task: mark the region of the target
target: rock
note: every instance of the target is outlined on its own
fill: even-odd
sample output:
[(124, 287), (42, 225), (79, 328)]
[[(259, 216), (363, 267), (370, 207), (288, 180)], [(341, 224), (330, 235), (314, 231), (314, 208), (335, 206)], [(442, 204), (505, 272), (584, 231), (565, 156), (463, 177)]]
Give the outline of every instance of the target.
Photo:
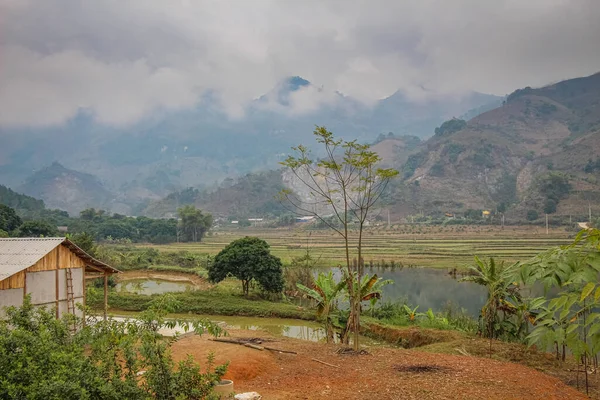
[(248, 393), (243, 393), (235, 395), (234, 399), (237, 400), (261, 400), (262, 398), (262, 396), (256, 392), (246, 392)]

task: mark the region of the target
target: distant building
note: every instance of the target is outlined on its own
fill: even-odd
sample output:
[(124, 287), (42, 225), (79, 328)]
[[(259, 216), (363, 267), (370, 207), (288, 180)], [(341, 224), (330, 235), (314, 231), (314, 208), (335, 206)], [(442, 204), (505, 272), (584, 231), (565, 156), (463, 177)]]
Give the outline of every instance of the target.
[(314, 220), (316, 218), (313, 216), (304, 216), (302, 217), (298, 217), (297, 216), (296, 221), (301, 222), (309, 222)]
[(253, 222), (259, 222), (263, 221), (263, 218), (248, 218), (248, 221)]
[(239, 221), (238, 220), (235, 220), (231, 221), (231, 224), (239, 224)]

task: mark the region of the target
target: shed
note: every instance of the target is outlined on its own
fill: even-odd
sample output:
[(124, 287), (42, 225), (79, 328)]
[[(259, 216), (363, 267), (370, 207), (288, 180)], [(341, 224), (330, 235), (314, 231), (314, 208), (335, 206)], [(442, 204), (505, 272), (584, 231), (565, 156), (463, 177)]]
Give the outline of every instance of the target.
[(85, 305), (86, 288), (86, 279), (104, 278), (104, 315), (106, 319), (107, 310), (108, 276), (120, 272), (116, 269), (90, 256), (67, 238), (0, 238), (0, 317), (4, 312), (4, 308), (8, 306), (21, 306), (26, 295), (30, 295), (32, 304), (38, 306), (55, 307), (57, 318), (66, 313), (71, 313), (83, 317), (82, 312), (78, 309), (77, 304)]

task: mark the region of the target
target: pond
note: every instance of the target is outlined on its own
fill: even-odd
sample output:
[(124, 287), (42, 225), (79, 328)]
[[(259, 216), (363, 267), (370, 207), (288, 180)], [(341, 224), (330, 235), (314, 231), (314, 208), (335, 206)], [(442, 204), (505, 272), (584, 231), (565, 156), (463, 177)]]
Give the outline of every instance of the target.
[(119, 291), (128, 292), (145, 295), (160, 294), (171, 292), (181, 292), (194, 289), (196, 287), (191, 283), (187, 282), (150, 279), (133, 279), (118, 282), (114, 290)]
[[(464, 308), (471, 316), (477, 318), (481, 309), (487, 298), (487, 292), (484, 287), (470, 282), (461, 282), (444, 270), (425, 268), (400, 268), (394, 269), (366, 268), (365, 273), (375, 274), (384, 279), (391, 279), (394, 283), (384, 287), (382, 302), (394, 302), (398, 301), (405, 302), (414, 307), (419, 305), (419, 312), (425, 312), (429, 307), (434, 311), (440, 311), (449, 303), (456, 307)], [(337, 279), (342, 275), (337, 267), (333, 272)]]
[[(235, 316), (209, 315), (194, 315), (191, 319), (189, 314), (180, 314), (175, 313), (169, 314), (169, 318), (185, 321), (200, 319), (207, 319), (222, 326), (225, 330), (230, 329), (240, 329), (244, 330), (257, 331), (256, 336), (261, 337), (260, 331), (264, 331), (274, 336), (282, 336), (297, 339), (316, 342), (321, 341), (325, 341), (325, 329), (317, 322), (294, 319), (280, 318), (247, 317)], [(172, 336), (176, 333), (181, 334), (185, 333), (185, 329), (178, 324), (172, 328), (164, 327), (158, 332), (166, 336)], [(135, 318), (135, 313), (120, 312), (121, 316), (112, 316), (111, 318), (118, 321), (123, 321), (128, 318)], [(368, 345), (380, 345), (380, 343), (371, 338), (361, 337), (361, 343)]]
[(255, 331), (262, 330), (276, 336), (282, 336), (299, 339), (313, 341), (320, 341), (325, 339), (325, 332), (321, 325), (316, 322), (292, 319), (247, 317), (229, 316), (213, 316), (209, 315), (205, 317), (216, 322), (224, 322), (227, 328), (236, 329), (251, 330)]

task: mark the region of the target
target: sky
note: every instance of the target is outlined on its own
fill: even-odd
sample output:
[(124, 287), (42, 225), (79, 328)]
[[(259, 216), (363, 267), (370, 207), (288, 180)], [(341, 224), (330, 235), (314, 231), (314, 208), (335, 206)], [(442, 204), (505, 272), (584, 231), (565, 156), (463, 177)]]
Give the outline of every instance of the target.
[(335, 101), (336, 96), (323, 96), (320, 88), (343, 93), (369, 105), (400, 90), (413, 99), (472, 90), (502, 95), (524, 86), (539, 86), (600, 71), (600, 0), (408, 0), (303, 0), (0, 0), (0, 127), (40, 127), (61, 125), (82, 111), (89, 113), (101, 124), (124, 126), (138, 122), (160, 110), (180, 110), (194, 107), (209, 92), (219, 108), (231, 118), (242, 118), (249, 104), (289, 76), (301, 76), (315, 85), (305, 89), (291, 105), (301, 112), (311, 112), (322, 102)]

